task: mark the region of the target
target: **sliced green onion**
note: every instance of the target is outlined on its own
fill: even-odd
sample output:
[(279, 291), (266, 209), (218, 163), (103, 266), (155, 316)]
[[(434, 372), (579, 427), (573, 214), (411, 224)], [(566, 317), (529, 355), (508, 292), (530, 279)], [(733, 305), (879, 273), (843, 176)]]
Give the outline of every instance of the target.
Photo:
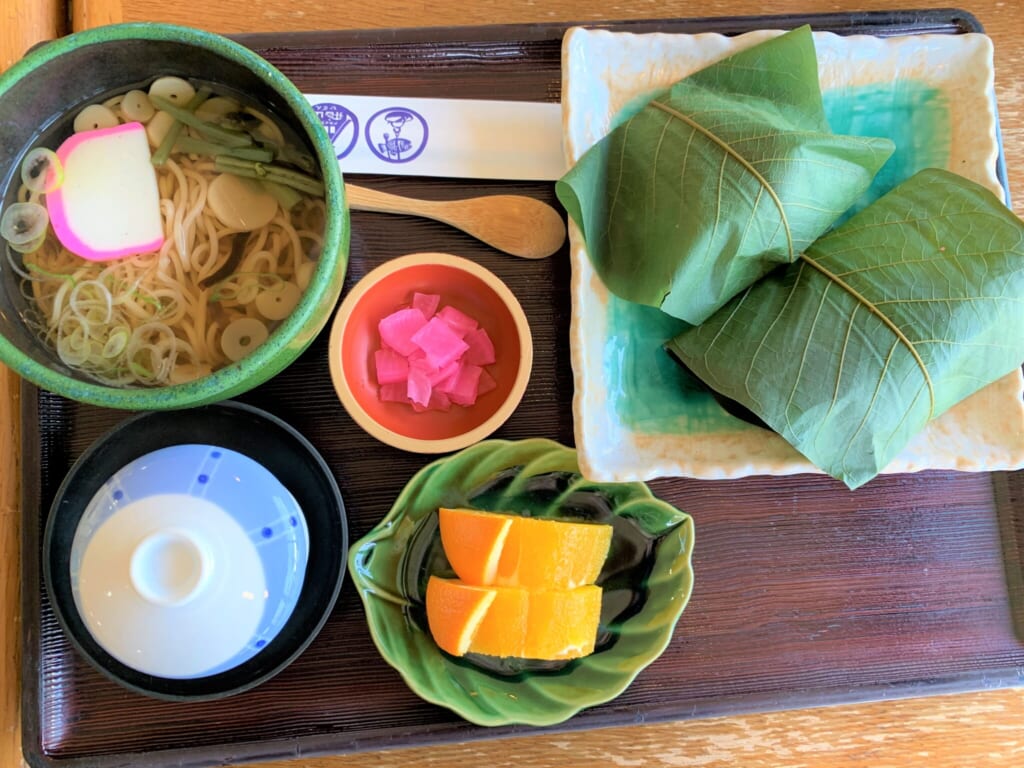
[(153, 371), (141, 364), (137, 363), (134, 361), (130, 361), (128, 365), (129, 370), (136, 376), (142, 379), (152, 379), (155, 375)]
[(31, 272), (38, 273), (46, 277), (65, 280), (70, 282), (73, 287), (76, 283), (76, 278), (71, 274), (60, 273), (47, 270), (33, 263), (26, 262), (25, 267)]
[(46, 208), (36, 203), (29, 202), (25, 203), (15, 203), (7, 207), (0, 218), (0, 236), (10, 244), (11, 248), (21, 253), (28, 253), (33, 251), (41, 245), (46, 233), (49, 222), (49, 217)]
[(9, 243), (11, 250), (23, 254), (31, 254), (40, 248), (45, 241), (46, 236), (45, 232), (35, 239), (26, 243), (16, 245)]
[(115, 331), (109, 335), (101, 353), (103, 358), (110, 359), (118, 356), (126, 349), (130, 336), (130, 334), (127, 328), (122, 328)]
[(61, 185), (64, 177), (62, 164), (54, 151), (44, 147), (37, 147), (27, 153), (21, 167), (21, 176), (26, 188), (32, 192), (45, 194), (53, 191)]

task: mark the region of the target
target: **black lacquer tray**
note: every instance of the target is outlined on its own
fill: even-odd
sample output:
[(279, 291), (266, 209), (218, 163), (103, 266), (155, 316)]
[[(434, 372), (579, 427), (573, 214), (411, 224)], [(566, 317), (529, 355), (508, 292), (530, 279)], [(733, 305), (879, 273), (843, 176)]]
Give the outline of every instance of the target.
[[(1018, 636), (1023, 596), (1024, 473), (971, 474), (930, 472), (882, 477), (853, 492), (825, 476), (755, 477), (734, 481), (661, 480), (650, 483), (655, 493), (695, 516), (695, 590), (667, 651), (616, 700), (581, 713), (557, 728), (574, 729), (1016, 685), (1024, 673), (1024, 644)], [(40, 545), (46, 511), (61, 480), (77, 456), (127, 414), (77, 404), (23, 385), (23, 730), (26, 758), (35, 766), (196, 766), (432, 744), (532, 732), (529, 727), (480, 728), (417, 698), (376, 652), (349, 581), (323, 631), (302, 656), (275, 679), (242, 695), (214, 702), (184, 704), (147, 699), (116, 686), (80, 659), (60, 630), (41, 582)], [(304, 92), (554, 101), (559, 100), (562, 24), (248, 35), (238, 38), (278, 65)], [(508, 439), (542, 436), (573, 444), (568, 331), (570, 316), (568, 250), (536, 263), (506, 257), (438, 222), (354, 212), (349, 286), (385, 259), (420, 250), (446, 251), (476, 259), (502, 277), (521, 299), (536, 337), (534, 375), (520, 408), (495, 436)], [(241, 400), (272, 412), (300, 430), (327, 459), (345, 495), (353, 541), (383, 518), (402, 486), (430, 457), (402, 453), (372, 440), (351, 421), (335, 397), (328, 374), (325, 332), (291, 368)], [(599, 26), (623, 30), (732, 33), (805, 24), (844, 34), (958, 34), (981, 29), (973, 17), (957, 10), (607, 23)], [(439, 198), (513, 191), (554, 202), (553, 184), (374, 176), (359, 181), (389, 191)]]

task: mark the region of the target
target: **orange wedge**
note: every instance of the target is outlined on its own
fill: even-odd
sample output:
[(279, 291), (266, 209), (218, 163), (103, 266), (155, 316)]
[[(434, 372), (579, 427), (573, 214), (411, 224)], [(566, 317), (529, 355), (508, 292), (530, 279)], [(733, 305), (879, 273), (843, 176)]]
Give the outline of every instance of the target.
[(457, 586), (455, 581), (430, 577), (426, 593), (426, 609), (430, 630), (438, 647), (458, 657), (464, 655), (469, 651), (470, 645), (496, 596), (489, 588), (477, 588), (466, 585)]
[[(596, 585), (589, 585), (567, 590), (530, 590), (508, 587), (477, 587), (460, 581), (430, 577), (427, 589), (427, 615), (429, 627), (439, 647), (454, 655), (470, 652), (493, 656), (551, 660), (563, 660), (581, 657), (593, 653), (600, 617), (602, 589)], [(489, 602), (481, 598), (484, 593), (492, 596)]]
[[(595, 585), (586, 585), (568, 590), (543, 590), (530, 592), (527, 638), (520, 656), (527, 658), (556, 660), (579, 658), (593, 653), (601, 611), (602, 588)], [(484, 623), (491, 614), (488, 610)]]
[(460, 578), (470, 584), (487, 585), (494, 582), (505, 541), (513, 522), (513, 517), (469, 510), (440, 508), (439, 513), (439, 522), (442, 545), (450, 564)]
[(611, 525), (570, 522), (472, 510), (442, 508), (439, 513), (442, 544), (451, 565), (460, 579), (473, 584), (511, 586), (545, 589), (570, 589), (596, 581), (609, 551), (612, 533)]
[(495, 598), (482, 620), (468, 647), (471, 652), (503, 657), (522, 657), (529, 637), (529, 615), (531, 594), (525, 590), (489, 587), (481, 587), (493, 593)]
[(504, 543), (494, 583), (498, 585), (520, 586), (529, 588), (570, 589), (595, 582), (608, 554), (612, 533), (611, 525), (568, 522), (537, 518), (516, 517)]

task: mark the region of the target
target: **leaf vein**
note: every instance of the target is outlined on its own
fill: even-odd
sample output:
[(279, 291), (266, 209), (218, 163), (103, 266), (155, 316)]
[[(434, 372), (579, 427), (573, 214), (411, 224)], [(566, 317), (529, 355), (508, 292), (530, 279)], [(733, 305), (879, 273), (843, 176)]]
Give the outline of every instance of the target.
[(898, 298), (874, 302), (874, 306), (878, 307), (887, 305), (918, 304), (958, 304), (979, 302), (1019, 303), (1024, 304), (1024, 297), (1004, 296), (948, 296), (950, 297), (927, 298)]
[(795, 261), (794, 243), (786, 213), (782, 202), (770, 184), (750, 162), (722, 139), (685, 114), (657, 100), (651, 102), (652, 106), (669, 114), (699, 132), (721, 148), (727, 156), (732, 158), (751, 173), (765, 189), (773, 200), (778, 210), (783, 225), (785, 229), (789, 252), (789, 262)]
[(872, 398), (863, 415), (860, 422), (848, 441), (842, 456), (840, 457), (840, 461), (845, 464), (846, 458), (861, 432), (863, 432), (879, 398), (880, 392), (890, 365), (892, 357), (899, 345), (899, 341), (897, 339), (891, 346), (888, 354), (886, 358), (876, 385), (872, 394)]
[(830, 284), (826, 284), (826, 288), (822, 292), (814, 317), (807, 331), (803, 349), (801, 353), (800, 360), (785, 408), (785, 415), (788, 429), (792, 432), (792, 425), (790, 421), (790, 412), (797, 394), (814, 336), (815, 329), (822, 314)]
[(799, 255), (803, 264), (808, 264), (848, 293), (859, 303), (867, 309), (880, 320), (894, 334), (898, 343), (904, 345), (916, 361), (928, 389), (930, 405), (929, 410), (929, 418), (934, 414), (935, 404), (935, 394), (934, 387), (929, 370), (912, 342), (892, 319), (879, 310), (875, 304), (845, 281), (803, 253)]
[[(803, 276), (803, 264), (801, 264), (792, 285), (779, 311), (761, 336), (757, 347), (750, 356), (751, 361), (744, 380), (744, 389), (751, 401), (760, 404), (756, 399), (750, 389), (750, 380), (757, 362), (757, 358), (775, 327), (781, 320), (791, 300), (798, 293), (797, 289)], [(752, 289), (748, 289), (743, 299), (745, 299)]]
[[(840, 352), (831, 402), (824, 416), (821, 420), (814, 438), (816, 444), (828, 423), (838, 401), (842, 378), (845, 367), (847, 351), (849, 347), (852, 334), (855, 325), (854, 320), (856, 316), (858, 307), (854, 306), (854, 311), (850, 313), (846, 331)], [(831, 285), (827, 283), (826, 292)]]

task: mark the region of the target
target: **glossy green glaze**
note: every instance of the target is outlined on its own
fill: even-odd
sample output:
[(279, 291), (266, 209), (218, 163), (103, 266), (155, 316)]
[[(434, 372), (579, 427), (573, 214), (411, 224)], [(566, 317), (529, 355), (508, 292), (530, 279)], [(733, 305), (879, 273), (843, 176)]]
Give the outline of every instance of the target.
[(634, 430), (650, 434), (659, 434), (698, 431), (702, 433), (711, 433), (745, 427), (743, 423), (723, 411), (706, 387), (677, 364), (663, 348), (666, 341), (678, 335), (687, 324), (654, 308), (626, 301), (609, 294), (608, 323), (611, 331), (605, 346), (605, 377), (608, 387), (608, 401), (614, 404), (619, 419)]
[(884, 136), (893, 140), (897, 149), (876, 176), (867, 192), (834, 226), (838, 225), (919, 171), (928, 168), (946, 168), (948, 163), (951, 131), (948, 105), (944, 94), (938, 89), (913, 80), (899, 80), (891, 83), (866, 85), (823, 92), (823, 101), (830, 126), (834, 132), (863, 136)]
[[(578, 473), (575, 451), (545, 439), (520, 441), (486, 441), (424, 467), (406, 486), (387, 516), (349, 551), (349, 569), (365, 608), (373, 640), (386, 661), (399, 671), (413, 692), (477, 724), (491, 726), (512, 724), (549, 725), (564, 721), (582, 709), (614, 699), (665, 649), (690, 595), (693, 582), (691, 554), (695, 537), (690, 516), (653, 497), (643, 483), (601, 484), (587, 482)], [(535, 516), (603, 522), (613, 526), (612, 547), (597, 583), (603, 587), (602, 615), (594, 654), (572, 662), (542, 662), (477, 656), (457, 658), (440, 651), (427, 628), (423, 597), (429, 576), (453, 577), (438, 536), (437, 508), (461, 506)]]
[[(610, 296), (607, 309), (608, 334), (605, 346), (604, 371), (609, 400), (619, 420), (630, 430), (650, 434), (701, 434), (757, 428), (727, 414), (702, 383), (678, 368), (661, 346), (684, 326), (681, 322), (654, 309), (629, 303)], [(837, 225), (922, 169), (930, 167), (946, 168), (949, 160), (950, 130), (949, 108), (942, 91), (912, 80), (823, 91), (822, 95), (828, 124), (835, 133), (892, 138), (897, 148), (878, 174), (866, 194), (838, 221)]]
[(316, 156), (326, 188), (325, 196), (329, 213), (319, 265), (294, 312), (250, 356), (207, 377), (187, 384), (151, 389), (106, 387), (68, 368), (19, 319), (25, 304), (12, 271), (3, 269), (0, 289), (0, 360), (24, 378), (71, 399), (120, 409), (170, 409), (199, 405), (235, 396), (271, 378), (296, 359), (328, 321), (341, 291), (347, 265), (349, 222), (342, 179), (330, 139), (302, 93), (279, 71), (250, 50), (223, 37), (195, 29), (155, 23), (110, 25), (70, 35), (39, 47), (0, 76), (0, 111), (4, 115), (0, 141), (0, 184), (9, 195), (24, 153), (50, 128), (68, 114), (103, 95), (149, 82), (156, 76), (171, 74), (224, 86), (259, 102), (287, 121), (305, 138)]

